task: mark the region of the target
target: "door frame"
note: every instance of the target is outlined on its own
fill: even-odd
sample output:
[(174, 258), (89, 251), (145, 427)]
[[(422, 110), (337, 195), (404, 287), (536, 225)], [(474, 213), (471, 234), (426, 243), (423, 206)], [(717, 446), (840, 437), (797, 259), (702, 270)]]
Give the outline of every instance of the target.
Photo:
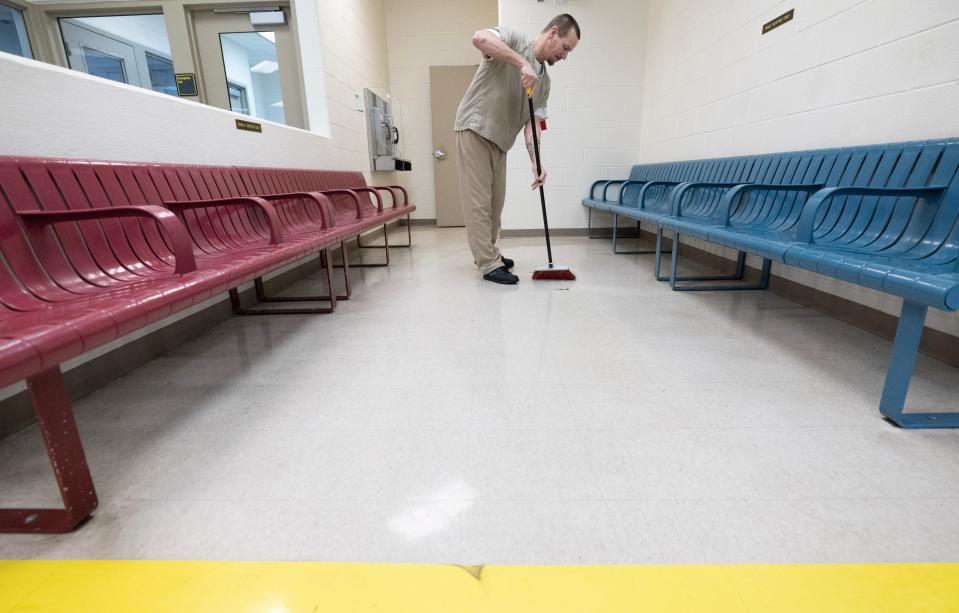
[[(278, 5), (287, 14), (287, 22), (283, 27), (287, 28), (291, 48), (288, 55), (281, 60), (279, 46), (277, 50), (277, 60), (281, 63), (280, 78), (283, 95), (285, 126), (307, 130), (307, 106), (304, 88), (301, 58), (292, 5), (285, 2), (276, 2), (268, 6), (274, 7)], [(222, 70), (226, 77), (225, 60), (222, 55), (222, 40), (218, 32), (216, 46), (219, 63), (204, 70), (201, 56), (196, 13), (211, 11), (222, 6), (203, 5), (194, 2), (186, 7), (191, 26), (190, 31), (198, 82), (203, 82), (206, 104), (220, 108), (231, 109), (213, 103), (213, 98), (220, 97), (211, 92), (206, 81), (212, 78), (211, 70), (216, 72), (217, 77)], [(258, 6), (263, 7), (263, 2), (233, 3), (228, 8), (240, 8), (254, 10)], [(246, 32), (231, 29), (222, 33), (252, 33), (260, 31), (271, 31), (276, 29), (268, 25), (258, 29), (251, 26)], [(222, 86), (226, 87), (229, 79), (225, 78)], [(284, 72), (288, 75), (288, 79), (283, 78)], [(253, 116), (253, 120), (262, 120)]]

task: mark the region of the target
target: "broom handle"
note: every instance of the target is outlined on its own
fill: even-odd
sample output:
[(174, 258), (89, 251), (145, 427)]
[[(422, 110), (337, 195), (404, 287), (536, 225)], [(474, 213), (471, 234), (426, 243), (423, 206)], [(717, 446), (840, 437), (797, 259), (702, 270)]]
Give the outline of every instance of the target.
[[(535, 122), (534, 109), (532, 98), (531, 99), (532, 88), (527, 88), (527, 93), (532, 136), (537, 170), (537, 179), (542, 173), (537, 133)], [(544, 188), (541, 184), (539, 189), (541, 204), (549, 267), (552, 268), (553, 264), (550, 241), (545, 200)]]

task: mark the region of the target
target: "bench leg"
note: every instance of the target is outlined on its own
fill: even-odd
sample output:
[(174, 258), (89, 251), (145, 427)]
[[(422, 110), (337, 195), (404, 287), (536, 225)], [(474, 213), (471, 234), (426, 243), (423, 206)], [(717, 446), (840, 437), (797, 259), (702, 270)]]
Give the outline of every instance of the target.
[[(662, 227), (657, 227), (655, 250), (654, 275), (657, 281), (668, 281), (669, 277), (660, 275), (662, 258), (663, 254), (672, 254), (672, 251), (663, 251), (662, 245), (663, 241), (663, 233), (664, 231)], [(673, 245), (676, 244), (674, 239)]]
[(306, 302), (321, 301), (330, 303), (330, 307), (304, 307), (265, 309), (243, 307), (240, 302), (239, 294), (236, 288), (230, 288), (229, 293), (233, 312), (238, 315), (271, 315), (292, 314), (296, 315), (311, 314), (326, 314), (334, 312), (336, 307), (337, 297), (333, 286), (331, 260), (328, 250), (324, 250), (322, 258), (328, 292), (326, 296), (319, 295), (315, 296), (289, 297), (267, 297), (261, 276), (253, 280), (257, 297), (260, 302)]
[(959, 428), (959, 412), (946, 412), (938, 413), (924, 412), (904, 413), (905, 402), (916, 359), (928, 306), (904, 301), (898, 325), (886, 378), (880, 402), (880, 411), (883, 416), (902, 428)]
[[(411, 229), (411, 221), (410, 214), (407, 214), (406, 218), (407, 236), (408, 239), (407, 244), (393, 244), (389, 245), (389, 249), (402, 248), (411, 248), (412, 244)], [(378, 249), (383, 247), (383, 245), (373, 244), (365, 245), (361, 244), (360, 237), (358, 235), (357, 240), (358, 248), (367, 249)], [(386, 225), (384, 225), (384, 232), (387, 231)]]
[(359, 268), (382, 267), (387, 267), (390, 263), (390, 246), (388, 238), (388, 231), (386, 223), (383, 226), (384, 245), (363, 245), (361, 242), (361, 234), (356, 237), (358, 249), (384, 249), (385, 253), (385, 261), (381, 263), (353, 263), (335, 264), (334, 267), (338, 268), (347, 266)]
[(588, 216), (587, 235), (589, 239), (595, 239), (604, 238), (601, 236), (594, 236), (592, 232), (591, 221), (592, 221), (593, 209), (592, 207), (587, 207), (588, 212)]
[(38, 422), (53, 469), (64, 505), (63, 509), (38, 508), (0, 509), (0, 533), (63, 533), (71, 531), (97, 508), (98, 501), (62, 376), (58, 365), (27, 379), (27, 386), (32, 399)]
[[(731, 283), (714, 285), (693, 283), (686, 285), (680, 285), (676, 282), (685, 281), (691, 282), (708, 281), (742, 281), (745, 271), (745, 252), (738, 251), (736, 272), (728, 275), (690, 275), (682, 276), (677, 274), (678, 257), (680, 237), (679, 233), (674, 233), (669, 279), (671, 287), (674, 291), (728, 291), (751, 290), (763, 290), (768, 289), (771, 266), (771, 260), (764, 257), (760, 281), (756, 284), (751, 285)], [(659, 269), (657, 260), (656, 274), (658, 280), (667, 280), (659, 276)]]
[[(651, 254), (656, 253), (656, 249), (639, 249), (628, 251), (618, 251), (617, 246), (618, 220), (618, 214), (613, 214), (613, 225), (612, 229), (613, 239), (613, 252), (617, 254)], [(641, 222), (637, 220), (637, 244), (639, 244), (641, 232)]]
[[(391, 248), (412, 248), (411, 225), (411, 221), (410, 214), (407, 214), (406, 219), (406, 223), (408, 239), (407, 244), (395, 244), (391, 245)], [(379, 246), (373, 245), (367, 246), (360, 245), (361, 248), (375, 248)], [(359, 236), (358, 238), (358, 246), (359, 244)]]
[[(340, 246), (341, 256), (345, 266), (333, 266), (343, 268), (343, 272), (345, 288), (345, 294), (336, 296), (337, 300), (350, 300), (352, 293), (349, 275), (349, 267), (350, 269), (348, 250), (346, 241), (341, 241)], [(332, 259), (332, 254), (326, 250), (320, 253), (321, 262), (324, 267), (329, 266)], [(325, 300), (329, 298), (321, 298)]]

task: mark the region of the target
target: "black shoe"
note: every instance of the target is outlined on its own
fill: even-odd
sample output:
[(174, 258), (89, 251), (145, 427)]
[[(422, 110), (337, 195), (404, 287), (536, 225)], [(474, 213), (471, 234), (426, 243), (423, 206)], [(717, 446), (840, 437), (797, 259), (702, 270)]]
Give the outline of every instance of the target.
[(512, 269), (514, 266), (514, 262), (513, 260), (501, 255), (501, 260), (504, 265), (506, 269)]
[(518, 283), (519, 279), (517, 276), (509, 272), (506, 266), (497, 268), (490, 272), (483, 275), (483, 279), (496, 283), (509, 285)]

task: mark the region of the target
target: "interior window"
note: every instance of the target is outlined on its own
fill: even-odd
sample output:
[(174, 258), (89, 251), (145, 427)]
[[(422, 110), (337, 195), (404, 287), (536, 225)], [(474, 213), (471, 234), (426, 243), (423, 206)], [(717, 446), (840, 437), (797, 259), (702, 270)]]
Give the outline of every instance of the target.
[(228, 90), (231, 108), (232, 111), (248, 115), (251, 115), (247, 95), (247, 91), (245, 87), (236, 83), (228, 81)]
[[(275, 36), (274, 32), (258, 31), (243, 33), (220, 33), (220, 40), (232, 110), (279, 123), (285, 123), (285, 117)], [(243, 90), (243, 102), (241, 105), (233, 93), (239, 89)]]
[(89, 74), (96, 76), (123, 83), (128, 83), (126, 75), (124, 62), (121, 58), (110, 55), (91, 48), (83, 47), (82, 51)]
[(71, 68), (96, 76), (149, 89), (166, 94), (177, 95), (172, 57), (163, 14), (145, 15), (124, 15), (96, 17), (63, 18), (59, 20), (61, 33), (69, 64)]
[(146, 55), (147, 63), (151, 84), (153, 90), (173, 95), (177, 95), (174, 67), (172, 61), (167, 58), (161, 57), (155, 54), (147, 52)]
[(22, 11), (6, 5), (0, 4), (0, 51), (24, 57), (34, 59), (28, 36)]

